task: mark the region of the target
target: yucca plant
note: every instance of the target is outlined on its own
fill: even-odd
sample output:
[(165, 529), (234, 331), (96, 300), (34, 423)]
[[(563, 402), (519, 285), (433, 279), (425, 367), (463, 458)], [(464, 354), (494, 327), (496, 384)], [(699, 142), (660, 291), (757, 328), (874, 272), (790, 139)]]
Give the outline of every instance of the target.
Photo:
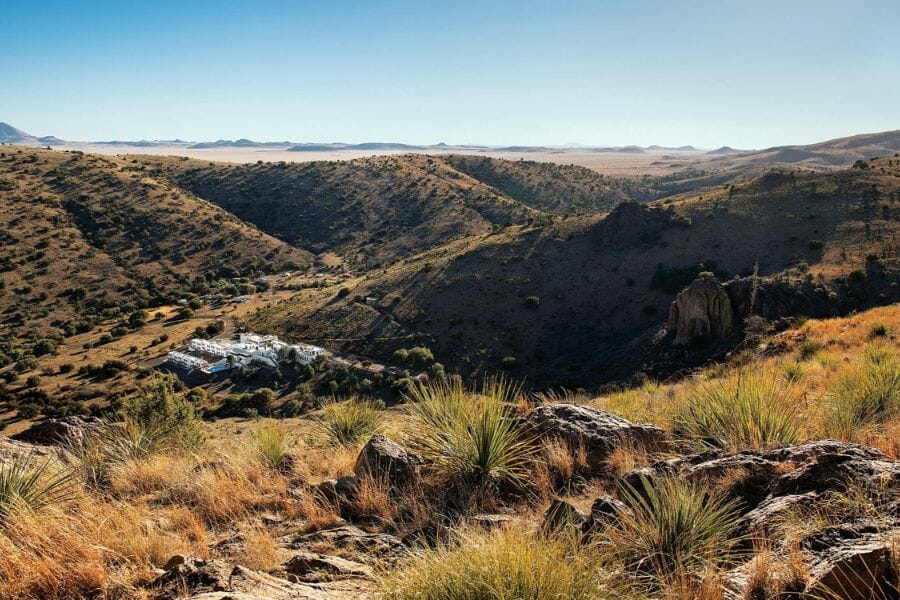
[(443, 480), (483, 487), (505, 483), (519, 484), (528, 477), (530, 460), (535, 451), (535, 443), (512, 418), (511, 407), (521, 388), (502, 379), (488, 379), (477, 393), (467, 391), (458, 378), (448, 382), (437, 382), (419, 386), (411, 396), (411, 410), (414, 420), (406, 435), (409, 445), (425, 459), (433, 473)]
[(779, 377), (742, 372), (735, 377), (703, 383), (676, 405), (672, 416), (673, 430), (678, 434), (711, 446), (762, 449), (794, 443), (799, 439), (803, 423), (799, 407), (799, 399), (791, 383)]
[(320, 428), (329, 443), (336, 445), (344, 445), (356, 443), (378, 431), (382, 426), (384, 419), (384, 414), (381, 406), (373, 400), (352, 398), (346, 401), (330, 400), (323, 405), (323, 412), (320, 422)]
[(184, 447), (183, 430), (163, 423), (145, 423), (130, 418), (121, 423), (110, 420), (105, 420), (84, 435), (71, 438), (66, 448), (70, 455), (74, 457), (84, 479), (89, 486), (97, 488), (105, 485), (110, 468), (115, 465), (131, 460), (142, 460), (152, 455)]
[(36, 510), (71, 499), (77, 492), (76, 479), (72, 470), (59, 464), (58, 460), (50, 459), (37, 460), (33, 455), (19, 455), (6, 462), (0, 463), (0, 523), (4, 522), (11, 512), (18, 510)]
[(737, 502), (713, 493), (701, 484), (666, 475), (653, 483), (644, 478), (638, 488), (624, 486), (620, 495), (632, 511), (623, 511), (615, 522), (605, 529), (599, 542), (603, 555), (612, 562), (610, 566), (621, 567), (636, 580), (642, 580), (652, 586), (666, 585), (685, 577), (698, 577), (709, 570), (724, 566), (738, 558), (737, 545), (742, 539), (734, 534), (740, 517)]
[(267, 426), (257, 428), (253, 433), (252, 440), (255, 457), (267, 468), (277, 471), (284, 471), (290, 463), (291, 456), (288, 449), (289, 443), (288, 435), (281, 426)]
[(862, 363), (842, 376), (837, 382), (828, 399), (826, 418), (827, 434), (846, 440), (851, 441), (862, 438), (871, 427), (879, 424), (900, 412), (900, 361), (895, 350), (887, 345), (879, 344), (871, 344), (866, 348)]
[(475, 599), (520, 600), (596, 600), (625, 597), (609, 589), (584, 548), (580, 548), (561, 537), (541, 537), (518, 528), (503, 528), (490, 531), (462, 531), (449, 543), (420, 553), (398, 568), (383, 573), (380, 581), (383, 597), (387, 600), (471, 600)]

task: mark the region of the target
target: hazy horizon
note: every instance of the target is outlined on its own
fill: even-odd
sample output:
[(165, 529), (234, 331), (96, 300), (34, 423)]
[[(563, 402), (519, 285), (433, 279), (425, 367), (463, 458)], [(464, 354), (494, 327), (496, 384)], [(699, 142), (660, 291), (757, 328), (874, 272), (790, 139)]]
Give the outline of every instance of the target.
[(257, 2), (126, 5), (110, 2), (36, 4), (14, 0), (6, 5), (3, 13), (14, 50), (0, 65), (0, 120), (33, 134), (77, 141), (246, 139), (265, 141), (476, 145), (615, 146), (639, 145), (756, 148), (817, 142), (850, 135), (897, 129), (900, 122), (900, 40), (891, 30), (900, 17), (900, 4), (885, 1), (760, 3), (567, 2), (554, 8), (537, 2), (457, 3), (450, 5), (396, 2)]

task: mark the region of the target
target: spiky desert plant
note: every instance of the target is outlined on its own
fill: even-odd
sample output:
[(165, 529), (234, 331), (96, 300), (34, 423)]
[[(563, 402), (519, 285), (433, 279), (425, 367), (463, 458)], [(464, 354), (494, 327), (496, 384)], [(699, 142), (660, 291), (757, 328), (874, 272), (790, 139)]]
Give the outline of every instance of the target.
[(277, 425), (261, 426), (254, 430), (252, 437), (252, 449), (255, 456), (264, 467), (277, 471), (284, 471), (290, 463), (291, 456), (289, 450), (289, 437), (283, 427)]
[(871, 344), (866, 347), (862, 363), (840, 377), (828, 398), (826, 417), (826, 434), (845, 440), (852, 441), (864, 438), (869, 429), (900, 413), (900, 361), (895, 350), (890, 346), (883, 344)]
[(433, 473), (443, 480), (482, 487), (504, 483), (520, 483), (528, 477), (530, 460), (536, 449), (534, 441), (512, 418), (511, 407), (521, 388), (503, 379), (487, 379), (477, 393), (466, 390), (459, 378), (448, 382), (436, 382), (418, 387), (411, 397), (411, 411), (414, 418), (406, 436), (410, 446), (422, 456)]
[(10, 460), (0, 463), (0, 523), (4, 522), (11, 512), (18, 510), (35, 510), (73, 498), (77, 490), (75, 475), (71, 469), (63, 466), (56, 459), (38, 459), (32, 455), (16, 455)]
[(528, 600), (597, 600), (623, 596), (612, 594), (583, 548), (579, 548), (560, 536), (541, 537), (519, 528), (503, 528), (490, 531), (461, 531), (451, 542), (420, 553), (397, 569), (383, 573), (380, 581), (383, 596), (387, 600), (466, 600), (485, 598)]
[(720, 446), (742, 449), (746, 448), (763, 449), (793, 443), (799, 439), (803, 427), (799, 398), (792, 384), (779, 377), (741, 371), (737, 376), (703, 383), (677, 403), (672, 418), (673, 430), (678, 434), (712, 446)]
[(381, 406), (373, 400), (356, 398), (351, 398), (345, 401), (334, 399), (327, 401), (323, 407), (323, 411), (320, 423), (320, 428), (329, 443), (336, 445), (343, 445), (356, 443), (378, 431), (384, 423), (384, 414)]
[(616, 522), (605, 530), (599, 543), (606, 557), (637, 580), (653, 586), (667, 585), (686, 577), (700, 576), (709, 569), (726, 565), (738, 557), (736, 548), (741, 539), (735, 532), (739, 517), (737, 502), (714, 493), (701, 484), (669, 476), (651, 482), (644, 478), (636, 489), (626, 485), (621, 491), (621, 496), (631, 510), (622, 512)]

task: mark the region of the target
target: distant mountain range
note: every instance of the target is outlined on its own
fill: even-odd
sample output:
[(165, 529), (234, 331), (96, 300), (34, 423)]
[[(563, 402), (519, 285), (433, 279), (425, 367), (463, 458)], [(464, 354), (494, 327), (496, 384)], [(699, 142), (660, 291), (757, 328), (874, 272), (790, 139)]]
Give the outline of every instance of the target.
[(433, 144), (429, 145), (417, 145), (391, 142), (333, 143), (259, 142), (247, 139), (194, 142), (179, 139), (163, 140), (72, 142), (52, 136), (39, 137), (0, 121), (0, 143), (34, 146), (54, 146), (101, 151), (98, 147), (160, 148), (160, 154), (168, 154), (183, 149), (195, 150), (236, 148), (243, 149), (275, 150), (300, 153), (342, 152), (346, 151), (369, 152), (374, 154), (403, 152), (416, 153), (491, 153), (495, 155), (522, 154), (541, 155), (575, 153), (606, 153), (635, 154), (682, 153), (697, 161), (693, 164), (702, 168), (727, 169), (757, 167), (761, 165), (794, 164), (828, 168), (848, 165), (858, 160), (894, 154), (900, 150), (900, 130), (844, 137), (808, 145), (787, 145), (758, 150), (741, 150), (726, 146), (710, 151), (704, 151), (690, 145), (671, 147), (655, 145), (644, 147), (634, 145), (622, 146), (538, 146), (518, 145), (506, 146)]
[(390, 142), (366, 142), (355, 144), (338, 142), (328, 143), (311, 142), (307, 143), (300, 143), (288, 141), (274, 142), (259, 142), (244, 138), (234, 140), (220, 139), (215, 141), (193, 142), (179, 139), (169, 140), (117, 140), (82, 142), (67, 141), (53, 136), (38, 137), (0, 121), (0, 143), (23, 145), (37, 145), (94, 144), (108, 146), (125, 146), (142, 148), (179, 146), (191, 149), (242, 148), (280, 149), (295, 152), (318, 152), (363, 151), (383, 152), (464, 151), (486, 151), (520, 153), (549, 153), (576, 150), (588, 152), (620, 152), (624, 153), (661, 152), (699, 152), (694, 146), (666, 147), (655, 145), (644, 147), (631, 145), (622, 147), (610, 146), (585, 146), (581, 145), (561, 146), (527, 146), (523, 145), (503, 146), (495, 146), (471, 144), (453, 145), (442, 143), (427, 145), (419, 145)]

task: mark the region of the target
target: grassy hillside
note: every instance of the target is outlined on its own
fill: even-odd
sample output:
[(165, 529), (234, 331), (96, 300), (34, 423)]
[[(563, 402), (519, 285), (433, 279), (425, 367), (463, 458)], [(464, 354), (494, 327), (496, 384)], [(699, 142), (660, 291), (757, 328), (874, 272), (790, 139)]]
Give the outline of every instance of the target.
[[(388, 409), (344, 399), (304, 418), (199, 422), (189, 414), (161, 413), (131, 421), (130, 430), (147, 433), (168, 418), (174, 424), (139, 447), (112, 444), (128, 431), (114, 422), (88, 434), (65, 466), (21, 459), (22, 451), (54, 455), (53, 447), (31, 447), (0, 439), (0, 450), (15, 483), (35, 472), (34, 483), (24, 485), (22, 505), (0, 498), (0, 598), (139, 597), (166, 598), (227, 593), (257, 597), (406, 598), (488, 597), (500, 591), (507, 597), (547, 598), (720, 598), (737, 585), (742, 597), (776, 598), (811, 590), (797, 597), (831, 598), (835, 588), (817, 589), (822, 563), (836, 556), (883, 594), (862, 597), (896, 598), (896, 570), (900, 565), (896, 544), (898, 388), (897, 376), (899, 312), (893, 305), (841, 319), (815, 320), (766, 340), (768, 350), (743, 363), (725, 363), (670, 384), (652, 382), (608, 395), (527, 396), (494, 387), (486, 396), (460, 390), (462, 401), (476, 409), (456, 414), (458, 420), (490, 416), (465, 436), (453, 429), (455, 420), (427, 421), (440, 406), (419, 395), (410, 404)], [(534, 438), (523, 427), (536, 411), (562, 401), (580, 410), (600, 409), (659, 427), (668, 443), (615, 444), (600, 463), (587, 463), (584, 449), (553, 437)], [(403, 460), (411, 450), (423, 458), (416, 470), (369, 466), (356, 460), (373, 431), (386, 435)], [(888, 399), (883, 408), (848, 430), (843, 423), (860, 406), (854, 390), (864, 385)], [(698, 438), (692, 431), (704, 409), (723, 411), (721, 439)], [(183, 407), (185, 394), (147, 384), (135, 402), (153, 403), (158, 396)], [(732, 419), (746, 394), (756, 394), (765, 410), (740, 421)], [(665, 499), (650, 506), (622, 483), (643, 472), (647, 494)], [(878, 552), (878, 563), (847, 559), (860, 539)], [(501, 451), (484, 457), (465, 444), (472, 434)], [(688, 469), (689, 476), (667, 479), (657, 470), (670, 464)], [(590, 512), (597, 498), (614, 518)], [(816, 444), (823, 437), (868, 445)], [(596, 520), (583, 536), (578, 530), (587, 515)], [(714, 446), (701, 456), (682, 457), (706, 444)]]
[[(296, 335), (337, 348), (389, 358), (396, 349), (422, 345), (432, 349), (438, 362), (464, 373), (492, 372), (504, 367), (542, 385), (588, 386), (625, 377), (641, 370), (654, 370), (657, 358), (645, 352), (663, 323), (674, 295), (701, 271), (712, 271), (723, 280), (751, 274), (758, 262), (760, 276), (779, 276), (798, 293), (804, 286), (834, 294), (833, 311), (897, 300), (898, 259), (896, 246), (900, 160), (891, 158), (873, 162), (870, 169), (852, 169), (834, 173), (774, 172), (747, 183), (664, 200), (651, 211), (633, 206), (605, 217), (574, 217), (543, 227), (518, 226), (453, 242), (356, 280), (342, 298), (335, 289), (304, 292), (262, 311), (251, 323), (252, 327)], [(366, 296), (378, 299), (374, 307), (358, 301)]]
[(95, 320), (127, 314), (136, 309), (174, 300), (187, 290), (202, 293), (232, 277), (253, 277), (276, 270), (304, 267), (312, 263), (310, 255), (257, 230), (219, 208), (148, 174), (142, 165), (115, 158), (14, 147), (4, 148), (0, 160), (0, 270), (2, 329), (6, 335), (19, 336), (71, 333), (89, 328)]

